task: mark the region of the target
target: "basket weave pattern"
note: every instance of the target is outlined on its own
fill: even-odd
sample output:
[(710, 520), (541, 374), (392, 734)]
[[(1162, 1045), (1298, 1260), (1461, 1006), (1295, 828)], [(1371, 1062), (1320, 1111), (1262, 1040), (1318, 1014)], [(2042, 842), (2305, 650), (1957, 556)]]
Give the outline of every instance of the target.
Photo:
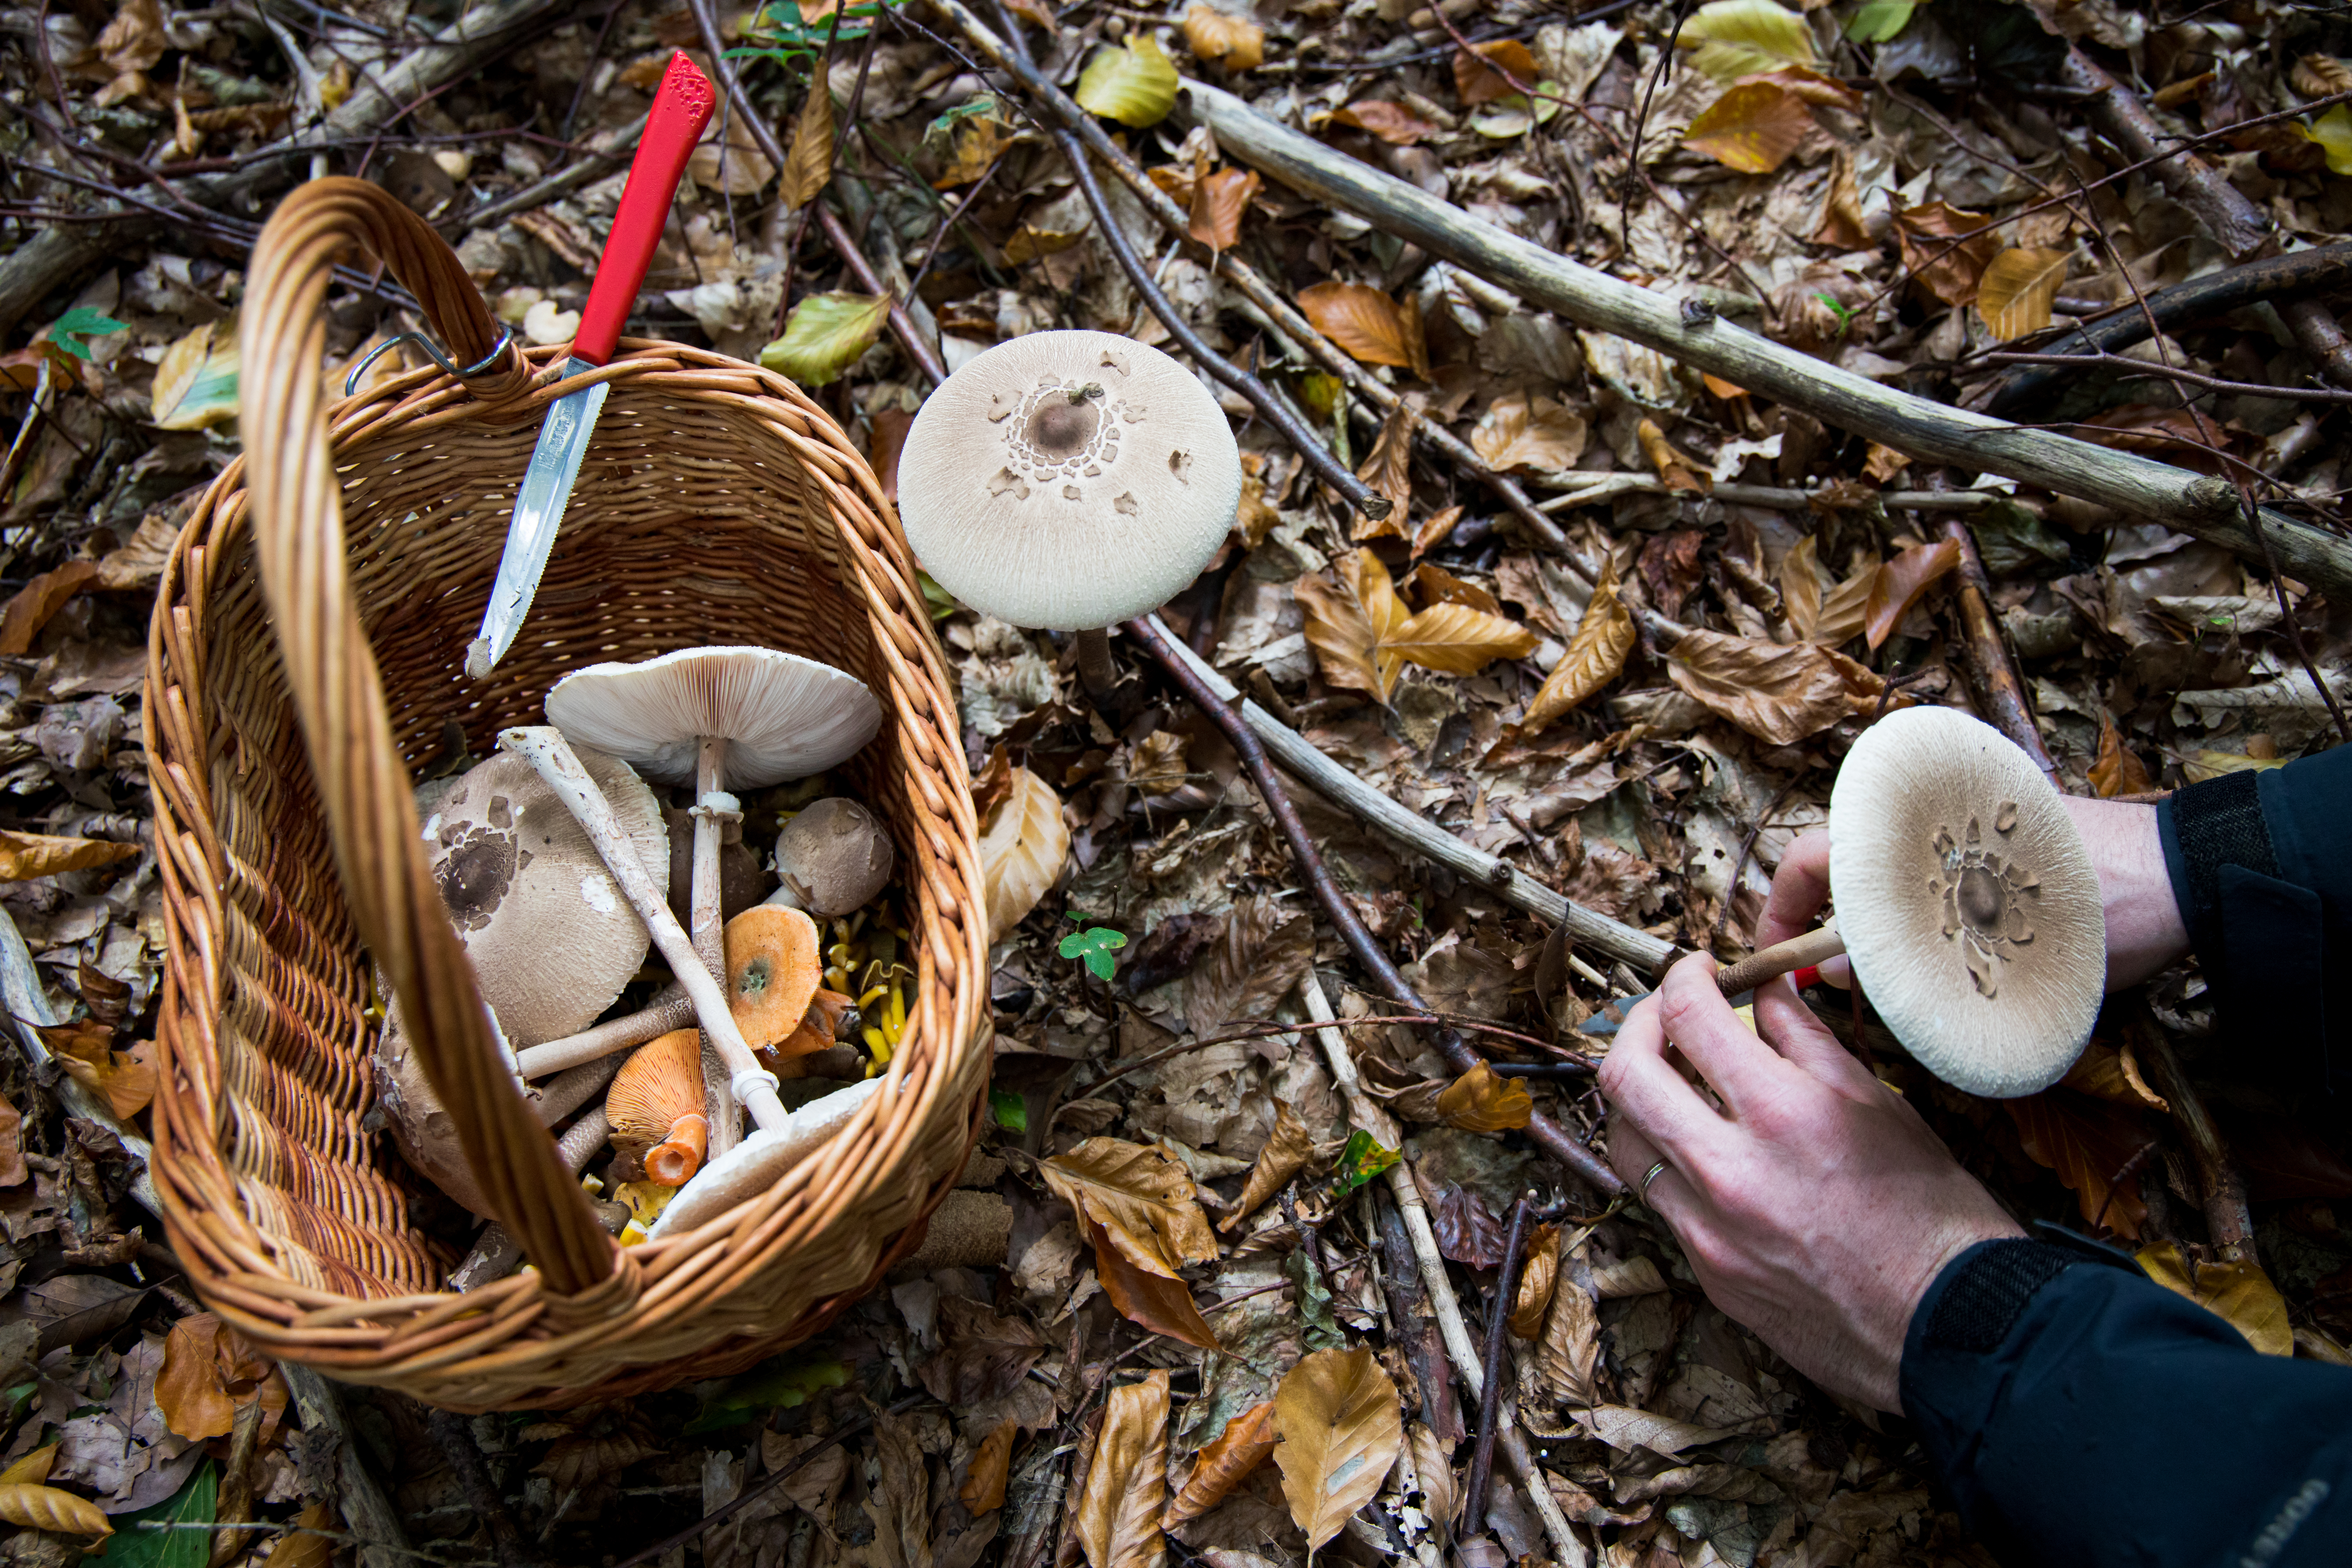
[[(599, 373), (613, 385), (523, 637), (488, 682), (468, 683), (460, 668), (501, 554), (509, 510), (551, 394), (538, 375), (562, 351), (509, 352), (481, 377), (412, 372), (326, 409), (320, 308), (331, 266), (360, 246), (412, 289), (457, 363), (479, 362), (498, 330), (446, 244), (376, 186), (326, 179), (293, 194), (257, 245), (242, 326), (245, 451), (195, 508), (164, 574), (152, 629), (145, 714), (168, 937), (153, 1172), (172, 1244), (205, 1302), (268, 1352), (459, 1409), (564, 1405), (740, 1370), (816, 1331), (910, 1248), (977, 1135), (989, 1056), (982, 885), (954, 700), (903, 538), (870, 470), (834, 423), (790, 382), (740, 361), (669, 343), (635, 342)], [(478, 754), (509, 724), (543, 723), (542, 693), (570, 668), (706, 644), (759, 644), (808, 655), (856, 674), (885, 703), (883, 731), (845, 771), (897, 839), (917, 986), (886, 1091), (832, 1144), (760, 1198), (688, 1235), (618, 1250), (494, 1055), (472, 977), (427, 873), (409, 781), (455, 721)], [(406, 1221), (414, 1178), (362, 1121), (372, 1102), (369, 963), (387, 973), (485, 1192), (534, 1267), (461, 1297), (441, 1289), (451, 1258)]]

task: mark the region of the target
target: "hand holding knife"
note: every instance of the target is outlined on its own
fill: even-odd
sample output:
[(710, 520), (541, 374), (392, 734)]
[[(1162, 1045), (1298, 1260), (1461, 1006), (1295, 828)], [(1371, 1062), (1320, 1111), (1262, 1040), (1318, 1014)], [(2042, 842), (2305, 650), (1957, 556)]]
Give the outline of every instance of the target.
[[(715, 90), (682, 51), (674, 55), (658, 89), (584, 307), (563, 374), (570, 378), (594, 370), (610, 361), (652, 259), (688, 158), (716, 109)], [(469, 679), (483, 679), (514, 643), (539, 584), (609, 385), (602, 382), (559, 398), (550, 408), (514, 506), (506, 545), (478, 637), (468, 647), (466, 666)]]

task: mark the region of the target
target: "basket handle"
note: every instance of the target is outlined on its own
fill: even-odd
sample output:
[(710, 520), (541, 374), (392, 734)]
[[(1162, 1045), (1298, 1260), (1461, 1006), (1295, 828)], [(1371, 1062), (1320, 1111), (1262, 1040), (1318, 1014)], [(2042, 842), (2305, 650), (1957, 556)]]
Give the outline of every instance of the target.
[[(326, 815), (341, 879), (362, 938), (391, 978), (422, 1068), (455, 1123), (461, 1148), (493, 1210), (573, 1319), (621, 1310), (635, 1300), (638, 1269), (597, 1222), (586, 1196), (499, 1059), (470, 963), (456, 936), (425, 858), (409, 774), (395, 748), (379, 671), (352, 595), (341, 493), (322, 407), (323, 301), (334, 265), (356, 246), (374, 254), (421, 302), (434, 330), (461, 364), (488, 356), (498, 327), (453, 250), (422, 219), (375, 184), (350, 178), (324, 178), (299, 186), (273, 213), (253, 252), (241, 322), (241, 428), (253, 533), (284, 667)], [(530, 374), (521, 355), (509, 348), (502, 364), (474, 384), (492, 395), (520, 390)]]

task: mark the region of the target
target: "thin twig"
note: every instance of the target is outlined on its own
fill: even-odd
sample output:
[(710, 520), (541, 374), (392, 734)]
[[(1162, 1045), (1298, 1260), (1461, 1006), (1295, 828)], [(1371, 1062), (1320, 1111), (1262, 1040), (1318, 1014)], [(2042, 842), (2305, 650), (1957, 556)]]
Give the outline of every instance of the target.
[(2291, 388), (2225, 379), (2182, 368), (2144, 361), (2100, 350), (2084, 353), (2060, 353), (2004, 351), (1987, 352), (1966, 363), (1973, 364), (2054, 366), (2074, 369), (2093, 365), (2112, 365), (2124, 368), (2131, 374), (2169, 379), (2217, 393), (2288, 401), (2340, 405), (2352, 403), (2352, 390), (2334, 388)]
[[(1598, 1071), (1599, 1062), (1588, 1055), (1480, 1020), (1443, 1013), (1418, 1012), (1372, 1015), (1347, 1019), (1348, 1025), (1404, 1025), (1454, 1027), (1497, 1037), (1551, 1053), (1558, 1060), (1538, 1064), (1496, 1064), (1495, 1070), (1507, 1076), (1534, 1076), (1544, 1073), (1587, 1074)], [(1181, 1055), (1212, 1047), (1295, 1035), (1307, 1026), (1268, 1022), (1238, 1030), (1174, 1045), (1120, 1064), (1110, 1072), (1084, 1087), (1091, 1095), (1120, 1079)]]
[(1482, 1533), (1486, 1512), (1497, 1420), (1504, 1402), (1501, 1391), (1508, 1320), (1517, 1289), (1532, 1194), (1523, 1192), (1514, 1203), (1504, 1256), (1490, 1300), (1484, 1351), (1482, 1380), (1486, 1393), (1479, 1407), (1475, 1441), (1465, 1487), (1465, 1525), (1468, 1531)]

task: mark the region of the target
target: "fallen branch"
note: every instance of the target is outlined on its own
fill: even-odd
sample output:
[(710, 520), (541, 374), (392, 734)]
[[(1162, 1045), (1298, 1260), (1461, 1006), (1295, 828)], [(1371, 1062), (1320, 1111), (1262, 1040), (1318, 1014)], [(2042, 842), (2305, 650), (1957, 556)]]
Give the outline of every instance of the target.
[(2277, 309), (2305, 352), (2339, 385), (2352, 389), (2352, 347), (2331, 309), (2315, 300), (2305, 299), (2283, 302)]
[(2168, 137), (2140, 100), (2077, 47), (2070, 49), (2066, 68), (2069, 84), (2091, 95), (2082, 101), (2095, 129), (2130, 160), (2150, 163), (2157, 180), (2198, 219), (2204, 232), (2234, 257), (2243, 257), (2270, 237), (2275, 226), (2270, 216), (2235, 187), (2224, 174), (2185, 147), (2164, 150), (2158, 144)]
[[(1538, 510), (1548, 513), (1602, 503), (1621, 495), (1679, 496), (1694, 501), (1708, 500), (1791, 511), (1811, 509), (1827, 500), (1822, 492), (1801, 489), (1719, 482), (1703, 492), (1669, 486), (1663, 480), (1638, 474), (1610, 470), (1558, 470), (1546, 476), (1547, 482), (1567, 488), (1567, 492), (1538, 503)], [(1885, 491), (1875, 498), (1882, 508), (1940, 511), (1971, 511), (1988, 509), (2011, 499), (1999, 491), (1981, 489), (1954, 489), (1940, 491)]]
[(1513, 1204), (1504, 1254), (1489, 1302), (1482, 1363), (1484, 1386), (1497, 1393), (1481, 1403), (1471, 1464), (1466, 1477), (1465, 1522), (1471, 1532), (1483, 1531), (1488, 1499), (1497, 1420), (1503, 1401), (1499, 1390), (1511, 1309), (1517, 1287), (1533, 1194), (1523, 1192)]
[[(1971, 528), (1963, 517), (1952, 517), (1943, 522), (1944, 535), (1957, 545), (1959, 558), (1956, 598), (1963, 634), (1963, 644), (1986, 716), (2006, 737), (2020, 747), (2063, 794), (2064, 786), (2043, 742), (2021, 679), (1991, 605), (1991, 587)], [(1932, 473), (1930, 483), (1942, 479), (1941, 473)]]
[(1171, 647), (1177, 659), (1226, 711), (1238, 711), (1248, 729), (1282, 766), (1333, 804), (1345, 808), (1397, 842), (1472, 880), (1548, 923), (1567, 925), (1570, 938), (1649, 974), (1660, 973), (1679, 952), (1673, 943), (1573, 903), (1528, 875), (1428, 822), (1328, 757), (1240, 692), (1202, 658), (1180, 644), (1155, 616), (1130, 625), (1148, 627)]
[[(2259, 561), (2261, 549), (2241, 516), (2230, 484), (2123, 452), (1934, 403), (1874, 383), (1699, 310), (1686, 315), (1678, 301), (1559, 257), (1269, 119), (1233, 95), (1188, 78), (1179, 99), (1228, 153), (1316, 199), (1348, 211), (1585, 327), (1625, 337), (1764, 396), (1871, 437), (1918, 459), (2009, 477), (2156, 521)], [(2263, 518), (2283, 568), (2302, 580), (2352, 595), (2352, 542), (2281, 513)]]
[(2231, 1261), (2252, 1255), (2253, 1235), (2243, 1179), (2231, 1162), (2217, 1128), (2180, 1065), (2164, 1029), (2148, 1015), (2143, 1000), (2126, 1029), (2151, 1088), (2163, 1097), (2199, 1171), (2201, 1205), (2207, 1223), (2209, 1238), (2219, 1261)]
[[(1381, 993), (1403, 1006), (1426, 1013), (1427, 1007), (1370, 934), (1330, 874), (1250, 724), (1237, 710), (1204, 682), (1171, 637), (1153, 621), (1128, 622), (1127, 630), (1153, 655), (1203, 713), (1218, 725), (1243, 761), (1320, 907), (1356, 960)], [(1540, 1113), (1533, 1113), (1526, 1130), (1528, 1138), (1562, 1166), (1604, 1194), (1614, 1195), (1625, 1190), (1617, 1174), (1563, 1127)], [(1467, 1072), (1483, 1062), (1456, 1030), (1442, 1023), (1432, 1026), (1432, 1039), (1454, 1072)]]

